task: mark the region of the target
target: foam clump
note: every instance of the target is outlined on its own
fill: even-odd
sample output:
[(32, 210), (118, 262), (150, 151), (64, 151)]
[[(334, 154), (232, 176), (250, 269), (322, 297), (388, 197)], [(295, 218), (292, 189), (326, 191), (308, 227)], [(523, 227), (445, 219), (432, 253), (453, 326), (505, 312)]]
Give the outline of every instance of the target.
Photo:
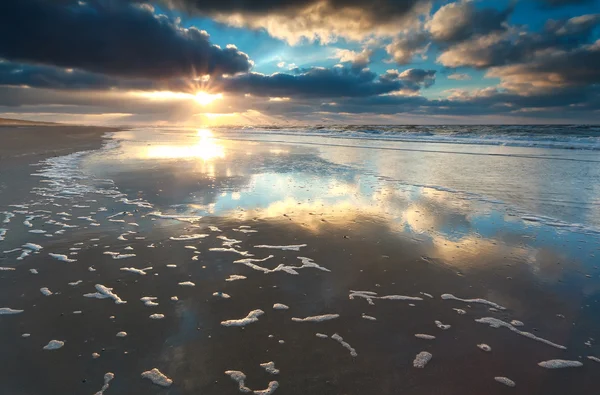
[(428, 352), (423, 351), (423, 352), (418, 353), (413, 362), (413, 366), (417, 368), (424, 368), (427, 364), (432, 358), (432, 354)]
[(516, 385), (516, 383), (512, 380), (506, 377), (495, 377), (494, 380), (507, 386), (511, 387), (515, 387)]
[(490, 301), (483, 299), (479, 298), (471, 299), (465, 299), (459, 298), (451, 294), (444, 294), (440, 296), (444, 300), (452, 300), (461, 301), (467, 303), (473, 303), (484, 304), (495, 308), (501, 310), (505, 310), (505, 307), (502, 306)]
[(419, 297), (415, 297), (400, 295), (395, 295), (377, 296), (377, 293), (372, 291), (359, 291), (349, 290), (349, 299), (354, 301), (354, 298), (362, 298), (366, 300), (370, 305), (374, 305), (373, 299), (392, 300), (415, 301), (422, 301), (423, 299)]
[(142, 378), (149, 379), (153, 384), (158, 385), (164, 387), (168, 387), (173, 384), (173, 380), (172, 380), (162, 373), (156, 368), (151, 369), (153, 370), (143, 372), (141, 375)]
[(303, 318), (292, 317), (292, 321), (297, 322), (321, 322), (339, 318), (339, 314), (326, 314), (322, 315), (316, 316), (311, 316)]
[(332, 339), (337, 341), (338, 342), (345, 348), (349, 350), (352, 357), (356, 357), (357, 356), (357, 352), (356, 351), (349, 343), (345, 342), (341, 336), (339, 334), (335, 333), (335, 334), (331, 336)]
[(221, 325), (229, 327), (232, 326), (244, 326), (258, 321), (258, 317), (264, 314), (264, 311), (260, 310), (261, 309), (257, 309), (252, 311), (247, 315), (247, 316), (241, 319), (228, 320), (224, 321), (221, 322)]
[(294, 251), (299, 251), (301, 247), (305, 247), (308, 245), (304, 244), (299, 244), (301, 245), (258, 245), (254, 246), (255, 248), (274, 249)]
[(21, 247), (29, 249), (33, 251), (38, 251), (44, 248), (40, 245), (32, 243), (26, 243)]
[(149, 316), (150, 319), (157, 320), (163, 319), (165, 318), (164, 314), (155, 313), (157, 314), (153, 314)]
[(49, 257), (50, 256), (60, 261), (67, 262), (67, 263), (76, 262), (76, 259), (71, 259), (67, 257), (67, 256), (63, 254), (49, 253)]
[(416, 334), (414, 335), (417, 339), (418, 338), (426, 340), (431, 340), (436, 339), (436, 337), (432, 335), (424, 334)]
[(564, 368), (579, 367), (583, 366), (583, 363), (579, 361), (575, 361), (558, 359), (553, 359), (555, 360), (549, 360), (538, 363), (539, 366), (548, 369), (557, 369)]
[(588, 356), (587, 358), (593, 361), (600, 363), (600, 358), (598, 358), (594, 356)]
[(181, 286), (185, 286), (194, 287), (195, 285), (195, 283), (188, 281), (184, 282), (180, 282), (179, 285)]
[(238, 250), (234, 248), (228, 248), (216, 247), (214, 248), (209, 248), (209, 251), (218, 252), (231, 252), (236, 253), (242, 256), (250, 257), (255, 256), (247, 251), (244, 251)]
[(94, 395), (103, 395), (105, 391), (109, 388), (110, 384), (110, 382), (114, 379), (115, 375), (113, 373), (109, 372), (104, 375), (104, 384), (101, 390)]
[(276, 310), (288, 310), (289, 308), (288, 306), (280, 303), (276, 303), (273, 305), (273, 309)]
[(19, 314), (23, 312), (25, 310), (18, 310), (5, 307), (4, 308), (0, 308), (0, 315), (10, 315)]
[(518, 320), (513, 320), (509, 323), (512, 325), (516, 327), (520, 326), (524, 326), (525, 324), (522, 322)]
[(265, 369), (266, 372), (271, 374), (276, 375), (280, 373), (280, 370), (275, 368), (275, 364), (273, 361), (269, 361), (271, 362), (261, 363), (260, 366)]
[(63, 347), (65, 343), (64, 341), (52, 340), (47, 344), (47, 345), (42, 348), (45, 350), (55, 350), (59, 349)]
[(435, 320), (434, 322), (438, 328), (443, 329), (441, 330), (446, 330), (452, 327), (451, 326), (451, 325), (444, 324), (440, 321), (439, 320)]
[(325, 334), (320, 333), (316, 333), (316, 336), (320, 338), (329, 338), (329, 336)]
[(220, 297), (224, 299), (228, 299), (232, 297), (229, 294), (225, 293), (218, 291), (220, 292), (215, 292), (211, 295), (218, 297)]
[(229, 282), (241, 280), (247, 279), (247, 277), (242, 275), (230, 275), (225, 281)]
[(478, 344), (477, 347), (482, 350), (488, 352), (490, 352), (492, 350), (490, 346), (486, 344), (485, 344), (481, 343), (483, 344)]
[(360, 316), (364, 319), (372, 321), (376, 321), (377, 319), (375, 317), (367, 315), (363, 313), (363, 314)]
[(193, 234), (189, 235), (183, 235), (176, 237), (172, 236), (168, 239), (175, 241), (187, 241), (201, 239), (209, 236), (209, 234)]
[(245, 386), (246, 375), (243, 372), (239, 371), (231, 370), (227, 370), (229, 371), (225, 371), (225, 374), (229, 376), (231, 379), (237, 383), (239, 388), (240, 392), (247, 393), (253, 391), (249, 388)]
[(46, 287), (44, 287), (40, 289), (40, 292), (45, 296), (49, 296), (53, 295), (52, 291), (48, 290), (50, 289)]
[(116, 337), (126, 337), (128, 335), (127, 332), (121, 331), (122, 332), (118, 332), (116, 335)]
[(109, 288), (105, 286), (100, 284), (96, 284), (95, 287), (97, 291), (96, 293), (92, 293), (84, 294), (84, 297), (100, 299), (105, 299), (109, 298), (114, 300), (115, 304), (124, 304), (128, 302), (122, 300), (118, 295), (112, 292), (113, 288)]
[(501, 320), (491, 317), (486, 317), (474, 320), (479, 323), (487, 324), (492, 327), (495, 328), (505, 327), (514, 332), (518, 334), (529, 338), (549, 345), (556, 348), (561, 349), (566, 349), (566, 346), (559, 345), (550, 341), (536, 336), (531, 333), (522, 331), (516, 328), (512, 325)]
[(272, 381), (268, 383), (268, 388), (263, 390), (255, 390), (253, 391), (255, 395), (272, 395), (279, 386), (279, 383), (276, 381)]
[(130, 272), (136, 274), (142, 275), (146, 275), (147, 274), (146, 271), (154, 269), (152, 268), (154, 267), (149, 267), (141, 269), (132, 268), (126, 267), (120, 268), (121, 271), (125, 271)]

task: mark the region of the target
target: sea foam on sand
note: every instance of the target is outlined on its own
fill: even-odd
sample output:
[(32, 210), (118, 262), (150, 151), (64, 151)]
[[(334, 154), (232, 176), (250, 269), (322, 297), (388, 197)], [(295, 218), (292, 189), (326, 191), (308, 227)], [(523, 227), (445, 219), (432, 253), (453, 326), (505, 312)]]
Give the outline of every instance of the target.
[(319, 322), (326, 321), (339, 318), (339, 314), (325, 314), (323, 315), (315, 316), (311, 316), (303, 318), (291, 317), (292, 321), (297, 322)]
[(115, 304), (124, 304), (128, 302), (122, 300), (118, 295), (112, 292), (113, 288), (109, 288), (105, 286), (100, 284), (96, 284), (95, 287), (97, 291), (96, 293), (92, 293), (84, 294), (84, 297), (100, 299), (105, 299), (109, 298), (114, 300)]
[(549, 360), (538, 363), (538, 365), (544, 368), (549, 369), (569, 368), (572, 367), (579, 367), (583, 366), (583, 363), (579, 361), (574, 361), (558, 359), (553, 359), (555, 360)]
[(497, 377), (493, 378), (498, 382), (510, 387), (515, 387), (516, 385), (516, 383), (508, 378), (506, 377)]
[(115, 375), (113, 373), (109, 372), (104, 375), (104, 384), (101, 390), (94, 395), (103, 395), (105, 391), (109, 388), (110, 384), (110, 382), (114, 379)]
[(241, 319), (236, 319), (223, 321), (222, 320), (221, 325), (230, 327), (231, 326), (244, 326), (248, 324), (253, 323), (258, 321), (258, 317), (264, 314), (264, 311), (260, 310), (261, 309), (257, 309), (252, 311), (251, 311), (247, 316)]
[(427, 364), (432, 358), (432, 354), (428, 352), (423, 351), (423, 352), (418, 353), (413, 362), (413, 366), (417, 368), (424, 368)]
[(156, 368), (151, 369), (153, 370), (143, 372), (141, 375), (142, 378), (149, 379), (153, 384), (158, 385), (164, 387), (168, 387), (173, 384), (173, 380), (172, 380), (162, 373)]
[(476, 303), (488, 305), (492, 307), (496, 308), (500, 310), (505, 310), (505, 307), (502, 306), (484, 299), (479, 298), (471, 299), (465, 299), (459, 298), (451, 294), (444, 294), (440, 297), (445, 300), (454, 300), (463, 302), (468, 303)]
[(4, 308), (0, 308), (0, 315), (10, 315), (19, 314), (23, 312), (25, 310), (17, 310), (5, 307)]
[(527, 332), (521, 331), (510, 324), (495, 318), (491, 317), (486, 317), (474, 320), (479, 323), (487, 324), (492, 327), (495, 328), (505, 327), (514, 332), (518, 334), (529, 338), (549, 345), (561, 349), (566, 349), (566, 346), (559, 345), (550, 341), (536, 336), (531, 333)]
[(47, 345), (42, 348), (45, 350), (55, 350), (59, 349), (63, 347), (65, 343), (64, 341), (52, 340), (47, 344)]

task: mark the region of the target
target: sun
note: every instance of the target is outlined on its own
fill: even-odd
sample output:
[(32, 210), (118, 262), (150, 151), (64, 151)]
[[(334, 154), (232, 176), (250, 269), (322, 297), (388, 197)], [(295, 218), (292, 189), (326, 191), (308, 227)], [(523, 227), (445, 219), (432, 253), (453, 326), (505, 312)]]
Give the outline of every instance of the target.
[(196, 93), (195, 98), (196, 102), (203, 106), (206, 106), (215, 101), (215, 100), (222, 99), (222, 95), (221, 93), (215, 94), (211, 94), (206, 92), (200, 91)]

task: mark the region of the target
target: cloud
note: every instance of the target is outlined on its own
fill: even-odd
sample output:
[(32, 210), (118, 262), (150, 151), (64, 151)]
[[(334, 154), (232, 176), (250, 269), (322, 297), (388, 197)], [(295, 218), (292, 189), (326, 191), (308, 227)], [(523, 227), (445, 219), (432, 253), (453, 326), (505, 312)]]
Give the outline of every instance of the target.
[(373, 54), (373, 50), (366, 48), (359, 52), (346, 49), (337, 49), (334, 54), (333, 58), (338, 58), (341, 63), (350, 62), (354, 66), (361, 68), (367, 66), (370, 62), (370, 58)]
[(558, 7), (578, 5), (584, 5), (593, 3), (596, 0), (537, 0), (542, 6), (551, 8), (554, 7)]
[(355, 40), (361, 40), (370, 36), (391, 36), (418, 23), (419, 17), (429, 12), (431, 0), (373, 0), (366, 2), (359, 0), (304, 0), (290, 1), (268, 0), (239, 0), (235, 1), (209, 0), (164, 0), (173, 8), (208, 16), (233, 26), (255, 29), (264, 29), (272, 36), (296, 44), (305, 39), (310, 41), (333, 42), (339, 37)]
[(471, 78), (471, 76), (467, 74), (459, 73), (454, 73), (449, 75), (448, 74), (447, 78), (453, 80), (470, 80)]
[(154, 15), (152, 7), (135, 5), (125, 2), (112, 2), (97, 0), (82, 2), (69, 1), (19, 0), (19, 1), (0, 1), (0, 57), (10, 60), (73, 68), (120, 77), (161, 79), (196, 75), (246, 72), (253, 66), (248, 56), (233, 46), (223, 48), (210, 44), (208, 33), (194, 28), (184, 28), (164, 15)]
[(406, 89), (413, 91), (430, 86), (434, 80), (435, 71), (426, 71), (415, 69), (408, 70), (402, 73), (395, 71), (390, 71), (378, 77), (377, 74), (367, 69), (347, 68), (340, 67), (326, 68), (315, 67), (307, 69), (295, 69), (295, 74), (276, 73), (269, 75), (257, 73), (242, 74), (228, 78), (224, 78), (218, 81), (224, 91), (228, 92), (245, 93), (260, 97), (312, 97), (327, 98), (369, 96), (385, 94)]
[(445, 5), (438, 10), (426, 24), (426, 28), (430, 33), (433, 40), (442, 43), (449, 43), (461, 41), (477, 35), (486, 35), (493, 32), (500, 32), (505, 30), (505, 23), (513, 10), (512, 6), (506, 9), (500, 11), (493, 8), (476, 9), (472, 1), (466, 0)]
[(569, 51), (589, 43), (592, 38), (595, 30), (600, 24), (600, 14), (591, 14), (558, 21), (548, 21), (541, 33), (532, 33), (513, 28), (503, 32), (493, 32), (486, 35), (477, 36), (450, 46), (438, 56), (437, 61), (447, 67), (455, 67), (468, 66), (478, 68), (486, 68), (526, 62), (546, 52)]
[(390, 62), (394, 62), (399, 65), (404, 65), (412, 62), (413, 58), (418, 55), (425, 59), (426, 58), (426, 54), (429, 48), (429, 37), (425, 32), (419, 31), (415, 33), (408, 33), (395, 37), (391, 43), (386, 46), (386, 51), (391, 57)]

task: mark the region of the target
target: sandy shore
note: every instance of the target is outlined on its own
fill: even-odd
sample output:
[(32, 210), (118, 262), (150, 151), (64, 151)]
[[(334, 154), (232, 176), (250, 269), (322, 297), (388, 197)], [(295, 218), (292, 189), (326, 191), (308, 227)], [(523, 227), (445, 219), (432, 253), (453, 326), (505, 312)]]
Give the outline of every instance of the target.
[[(316, 184), (325, 176), (308, 150), (291, 151), (297, 156), (266, 158), (260, 163), (246, 152), (280, 152), (282, 147), (236, 143), (218, 163), (149, 160), (117, 163), (108, 153), (85, 161), (114, 167), (109, 185), (90, 176), (91, 166), (81, 173), (51, 172), (43, 178), (24, 175), (46, 168), (13, 159), (13, 164), (36, 190), (0, 196), (0, 209), (15, 216), (0, 215), (0, 227), (7, 229), (0, 251), (21, 250), (0, 254), (0, 266), (11, 269), (0, 272), (0, 306), (24, 312), (0, 317), (1, 366), (0, 385), (8, 394), (67, 393), (94, 393), (102, 389), (106, 372), (116, 375), (105, 394), (239, 394), (238, 384), (224, 372), (239, 371), (247, 376), (244, 385), (256, 392), (277, 381), (276, 394), (363, 394), (592, 394), (600, 383), (596, 363), (585, 356), (598, 354), (593, 338), (598, 338), (596, 280), (584, 276), (598, 274), (579, 265), (575, 254), (553, 250), (557, 235), (535, 228), (513, 228), (496, 218), (498, 231), (477, 227), (478, 237), (458, 242), (442, 230), (466, 227), (465, 207), (445, 195), (424, 195), (411, 213), (414, 226), (421, 223), (435, 235), (391, 226), (392, 212), (327, 203)], [(266, 208), (256, 208), (267, 193), (234, 192), (223, 185), (225, 179), (241, 184), (236, 165), (253, 174), (280, 174), (287, 182), (283, 188), (289, 197)], [(68, 152), (93, 148), (100, 143), (101, 130), (91, 130), (87, 140), (73, 130)], [(176, 213), (188, 198), (202, 201), (215, 214)], [(537, 363), (554, 359), (582, 361), (583, 368), (548, 370)], [(154, 367), (174, 381), (165, 389), (140, 376)], [(64, 149), (50, 137), (47, 148), (33, 149), (43, 158)], [(218, 215), (216, 196), (231, 196), (232, 210)], [(422, 369), (414, 367), (415, 356), (422, 352), (432, 353), (432, 360)], [(518, 384), (512, 390), (493, 378), (506, 376)], [(62, 348), (51, 351), (42, 349), (52, 340), (65, 342)], [(487, 317), (504, 322), (498, 329), (478, 320)], [(337, 168), (337, 178), (351, 180), (348, 168)], [(269, 373), (261, 364), (273, 361), (279, 374)], [(304, 168), (310, 177), (301, 179), (290, 170)], [(111, 288), (114, 295), (102, 296), (100, 286)], [(22, 246), (27, 242), (42, 246), (40, 251)], [(489, 344), (491, 352), (482, 351), (477, 344)], [(304, 167), (292, 163), (301, 160), (311, 164)], [(46, 297), (40, 290), (46, 288), (53, 293)], [(276, 303), (290, 309), (274, 309)], [(179, 156), (178, 148), (167, 151)]]

